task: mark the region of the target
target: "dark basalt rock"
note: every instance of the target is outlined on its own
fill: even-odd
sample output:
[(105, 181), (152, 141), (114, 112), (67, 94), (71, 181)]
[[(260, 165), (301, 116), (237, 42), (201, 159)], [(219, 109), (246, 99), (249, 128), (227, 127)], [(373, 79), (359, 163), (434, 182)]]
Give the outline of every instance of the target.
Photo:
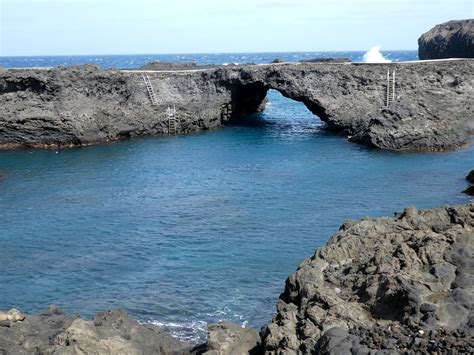
[(407, 209), (393, 218), (365, 219), (358, 223), (345, 223), (324, 247), (319, 248), (313, 257), (302, 262), (297, 272), (288, 278), (285, 289), (280, 298), (275, 318), (262, 332), (263, 346), (267, 354), (297, 354), (302, 353), (333, 354), (406, 353), (472, 353), (474, 349), (474, 310), (472, 296), (474, 289), (474, 204), (427, 210)]
[(464, 189), (464, 193), (465, 193), (471, 196), (474, 196), (474, 185), (469, 186), (465, 191)]
[(202, 68), (199, 65), (193, 62), (185, 62), (181, 63), (177, 62), (168, 62), (156, 61), (152, 61), (143, 66), (138, 69), (143, 70), (190, 70)]
[(346, 63), (351, 62), (353, 61), (349, 58), (339, 57), (326, 57), (322, 58), (318, 58), (301, 60), (300, 62), (303, 63)]
[(474, 170), (471, 170), (469, 174), (466, 177), (466, 181), (467, 179), (470, 183), (474, 184)]
[(460, 58), (474, 58), (474, 19), (465, 20), (451, 21), (437, 25), (432, 29), (421, 36), (418, 41), (419, 47), (419, 56), (420, 60), (431, 59)]
[[(0, 71), (0, 148), (33, 147), (67, 147), (80, 146), (138, 136), (168, 134), (170, 109), (176, 120), (177, 134), (216, 128), (241, 119), (242, 115), (257, 112), (264, 108), (267, 91), (273, 89), (294, 100), (304, 103), (307, 108), (325, 122), (327, 130), (349, 136), (353, 142), (381, 149), (435, 151), (454, 149), (469, 143), (474, 127), (474, 107), (471, 102), (474, 95), (474, 61), (465, 60), (452, 62), (371, 64), (357, 63), (291, 63), (260, 65), (229, 66), (204, 69), (147, 71), (156, 96), (156, 105), (152, 105), (141, 72), (134, 70), (102, 70), (95, 66), (64, 67), (46, 70), (32, 69), (13, 69)], [(388, 69), (397, 71), (395, 102), (386, 107), (386, 79)]]
[(209, 69), (226, 68), (230, 67), (232, 68), (245, 66), (250, 65), (255, 65), (255, 63), (235, 64), (233, 63), (224, 65), (222, 64), (198, 64), (194, 62), (172, 62), (152, 61), (141, 67), (137, 70), (158, 71), (184, 71)]
[[(471, 170), (469, 174), (466, 176), (466, 180), (472, 184), (465, 190), (463, 192), (471, 196), (474, 196), (474, 170)], [(1, 174), (0, 176), (1, 178)]]

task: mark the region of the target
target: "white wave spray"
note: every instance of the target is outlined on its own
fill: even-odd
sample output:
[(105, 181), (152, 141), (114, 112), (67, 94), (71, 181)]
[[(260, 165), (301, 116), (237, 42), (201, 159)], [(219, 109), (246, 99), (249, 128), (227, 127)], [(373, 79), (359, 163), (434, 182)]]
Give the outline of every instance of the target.
[(385, 58), (380, 51), (381, 46), (375, 46), (365, 53), (363, 57), (363, 61), (367, 63), (389, 63), (392, 61), (390, 60)]

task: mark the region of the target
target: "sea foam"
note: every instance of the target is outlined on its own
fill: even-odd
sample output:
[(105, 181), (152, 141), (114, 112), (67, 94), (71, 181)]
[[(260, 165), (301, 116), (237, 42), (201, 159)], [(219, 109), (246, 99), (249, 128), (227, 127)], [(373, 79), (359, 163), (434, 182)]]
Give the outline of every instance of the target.
[(375, 46), (365, 53), (363, 57), (363, 61), (367, 63), (389, 63), (392, 61), (390, 60), (385, 58), (380, 51), (381, 46)]

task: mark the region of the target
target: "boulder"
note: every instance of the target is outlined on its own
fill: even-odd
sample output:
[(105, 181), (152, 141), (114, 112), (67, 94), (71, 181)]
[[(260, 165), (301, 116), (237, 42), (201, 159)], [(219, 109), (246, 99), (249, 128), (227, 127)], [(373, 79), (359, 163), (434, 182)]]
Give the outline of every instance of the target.
[(0, 312), (0, 321), (6, 321), (15, 322), (22, 321), (25, 319), (25, 315), (16, 309), (12, 309), (7, 312)]
[(419, 49), (419, 57), (421, 60), (432, 59), (459, 58), (474, 58), (474, 19), (464, 20), (450, 21), (436, 26), (424, 34), (418, 39)]
[(208, 334), (207, 351), (203, 354), (210, 355), (237, 355), (258, 354), (261, 352), (260, 347), (260, 337), (258, 332), (250, 328), (244, 328), (240, 325), (227, 322), (208, 326)]

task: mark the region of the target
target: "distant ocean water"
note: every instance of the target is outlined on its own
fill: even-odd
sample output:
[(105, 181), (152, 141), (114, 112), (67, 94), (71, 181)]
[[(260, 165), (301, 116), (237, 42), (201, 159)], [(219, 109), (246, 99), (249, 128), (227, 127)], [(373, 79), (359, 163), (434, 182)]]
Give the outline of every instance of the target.
[[(313, 58), (341, 57), (353, 59), (352, 61), (359, 62), (363, 60), (364, 51), (339, 51), (335, 52), (300, 52), (296, 53), (288, 52), (266, 53), (246, 53), (224, 54), (177, 54), (131, 55), (62, 56), (7, 57), (0, 57), (0, 67), (52, 67), (63, 65), (95, 64), (105, 68), (136, 68), (144, 65), (152, 61), (187, 62), (195, 62), (199, 64), (236, 64), (253, 63), (260, 64), (272, 62), (275, 58), (280, 58), (286, 61), (298, 61)], [(395, 61), (401, 61), (418, 60), (418, 55), (417, 51), (382, 51), (382, 54), (388, 59)]]
[[(308, 257), (334, 233), (345, 219), (388, 215), (407, 206), (436, 207), (473, 201), (461, 192), (466, 187), (465, 174), (472, 168), (474, 148), (444, 153), (399, 153), (367, 149), (324, 131), (324, 124), (301, 104), (285, 98), (275, 91), (269, 91), (269, 107), (261, 114), (249, 116), (246, 123), (214, 131), (177, 137), (149, 137), (77, 149), (0, 151), (0, 309), (16, 307), (28, 312), (37, 312), (52, 302), (87, 317), (109, 308), (125, 308), (141, 321), (158, 324), (180, 338), (196, 342), (205, 338), (207, 323), (228, 320), (258, 328), (271, 320), (279, 294), (283, 291), (285, 281), (302, 259)], [(1, 59), (1, 66), (50, 66), (97, 61), (103, 66), (130, 67), (142, 65), (152, 59), (173, 60), (173, 56), (109, 56), (105, 57), (33, 58)], [(181, 56), (180, 60), (204, 63), (268, 62), (279, 56), (287, 60), (316, 57), (315, 53), (303, 54), (273, 54)], [(390, 52), (385, 55), (396, 60), (413, 60), (416, 52)], [(351, 55), (353, 59), (361, 57), (361, 53)]]

